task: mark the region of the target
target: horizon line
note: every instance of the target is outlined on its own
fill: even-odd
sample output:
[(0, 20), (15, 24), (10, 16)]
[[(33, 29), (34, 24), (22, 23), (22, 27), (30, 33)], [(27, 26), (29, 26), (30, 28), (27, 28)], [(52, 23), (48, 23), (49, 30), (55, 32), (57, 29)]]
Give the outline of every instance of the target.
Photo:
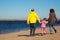
[[(27, 20), (27, 18), (0, 18), (0, 20)], [(60, 18), (57, 19), (60, 20)], [(42, 20), (42, 19), (41, 18), (41, 20)]]

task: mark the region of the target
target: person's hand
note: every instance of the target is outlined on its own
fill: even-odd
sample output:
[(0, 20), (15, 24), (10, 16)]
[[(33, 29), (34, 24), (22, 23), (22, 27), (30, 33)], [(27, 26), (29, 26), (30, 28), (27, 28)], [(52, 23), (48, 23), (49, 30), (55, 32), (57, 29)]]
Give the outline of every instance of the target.
[(58, 20), (56, 18), (55, 22), (58, 24)]
[(39, 22), (40, 24), (42, 23), (40, 22)]
[(29, 24), (28, 22), (27, 24)]
[(57, 22), (57, 19), (56, 20)]
[(29, 22), (26, 23), (29, 24)]

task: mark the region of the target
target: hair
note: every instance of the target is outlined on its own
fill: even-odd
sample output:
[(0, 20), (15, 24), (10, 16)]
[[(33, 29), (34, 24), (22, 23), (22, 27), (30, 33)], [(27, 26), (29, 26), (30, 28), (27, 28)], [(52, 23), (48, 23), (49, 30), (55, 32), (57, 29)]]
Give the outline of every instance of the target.
[(43, 20), (46, 20), (46, 18), (43, 18)]
[(50, 13), (55, 13), (54, 9), (50, 9)]
[(34, 10), (35, 9), (31, 9), (32, 13)]

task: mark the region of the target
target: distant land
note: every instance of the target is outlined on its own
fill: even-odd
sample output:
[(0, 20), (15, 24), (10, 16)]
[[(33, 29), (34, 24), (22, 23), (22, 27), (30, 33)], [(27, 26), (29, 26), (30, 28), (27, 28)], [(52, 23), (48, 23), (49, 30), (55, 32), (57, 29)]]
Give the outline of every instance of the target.
[(26, 20), (28, 18), (0, 18), (0, 20), (7, 20), (8, 22), (8, 20), (12, 21), (17, 20)]
[[(20, 20), (27, 20), (27, 18), (0, 18), (0, 20), (4, 20), (8, 21), (11, 20), (9, 21)], [(60, 20), (60, 18), (57, 19)], [(41, 20), (42, 20), (42, 19), (41, 18)]]

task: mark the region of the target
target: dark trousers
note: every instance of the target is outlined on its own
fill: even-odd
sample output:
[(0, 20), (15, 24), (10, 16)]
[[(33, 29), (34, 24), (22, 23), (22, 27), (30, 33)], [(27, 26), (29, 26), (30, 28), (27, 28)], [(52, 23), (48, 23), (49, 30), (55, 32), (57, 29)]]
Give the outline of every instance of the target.
[(32, 36), (33, 35), (34, 37), (35, 33), (35, 23), (31, 23), (30, 26), (30, 35)]

